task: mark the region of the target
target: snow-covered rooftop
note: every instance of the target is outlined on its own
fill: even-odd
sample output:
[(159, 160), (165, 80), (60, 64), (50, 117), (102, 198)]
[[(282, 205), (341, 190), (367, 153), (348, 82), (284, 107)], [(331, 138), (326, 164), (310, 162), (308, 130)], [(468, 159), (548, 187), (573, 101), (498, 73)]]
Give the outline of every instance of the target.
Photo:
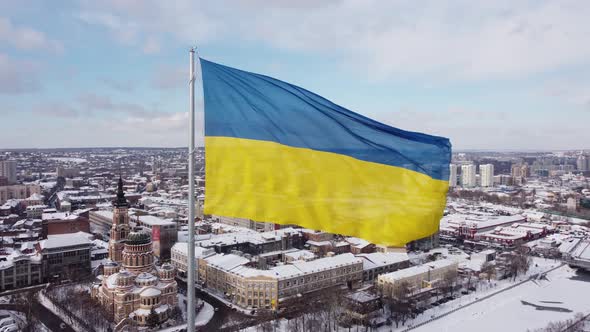
[(457, 262), (449, 259), (442, 259), (444, 260), (439, 260), (408, 268), (392, 272), (385, 274), (379, 276), (380, 279), (386, 280), (392, 282), (403, 279), (420, 274), (425, 273), (431, 270), (444, 268), (449, 267), (453, 265), (457, 265)]
[(48, 235), (47, 239), (40, 241), (40, 245), (42, 249), (51, 249), (74, 246), (85, 245), (91, 246), (92, 242), (88, 238), (90, 234), (82, 232), (76, 232), (78, 233), (66, 234), (52, 235)]

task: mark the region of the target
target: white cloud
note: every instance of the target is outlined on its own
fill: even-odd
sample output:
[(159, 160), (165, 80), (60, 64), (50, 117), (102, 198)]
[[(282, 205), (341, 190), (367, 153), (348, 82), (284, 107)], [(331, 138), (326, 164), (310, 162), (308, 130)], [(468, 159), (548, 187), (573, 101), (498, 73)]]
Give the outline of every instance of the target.
[[(261, 41), (271, 46), (305, 52), (320, 52), (340, 56), (344, 63), (350, 63), (360, 70), (368, 69), (371, 76), (389, 77), (395, 75), (428, 75), (440, 79), (519, 78), (528, 75), (552, 70), (564, 66), (587, 63), (590, 51), (586, 38), (590, 33), (590, 23), (587, 19), (590, 3), (577, 1), (512, 1), (502, 0), (490, 2), (460, 0), (450, 1), (423, 1), (418, 4), (412, 1), (361, 1), (349, 0), (322, 2), (303, 1), (295, 5), (291, 2), (218, 1), (214, 2), (185, 0), (175, 1), (174, 6), (158, 1), (111, 0), (100, 9), (91, 4), (86, 10), (102, 11), (106, 8), (125, 21), (133, 22), (136, 30), (146, 34), (163, 33), (172, 35), (187, 45), (212, 40), (230, 40), (235, 39)], [(120, 25), (105, 19), (105, 24), (121, 29)]]
[(27, 50), (42, 50), (57, 53), (62, 53), (64, 50), (63, 44), (58, 41), (50, 39), (42, 32), (28, 27), (16, 26), (7, 18), (0, 17), (0, 42), (9, 44), (18, 49)]
[(156, 88), (165, 90), (170, 89), (175, 89), (187, 85), (189, 80), (189, 76), (188, 72), (185, 67), (165, 65), (157, 67), (151, 79), (151, 85)]
[[(4, 131), (0, 131), (0, 140), (4, 145), (0, 148), (31, 148), (88, 147), (118, 147), (122, 146), (139, 147), (182, 147), (188, 145), (188, 128), (189, 124), (186, 112), (170, 113), (162, 112), (148, 118), (129, 115), (121, 115), (114, 120), (110, 118), (93, 118), (90, 125), (86, 117), (75, 116), (69, 116), (68, 112), (72, 109), (66, 105), (57, 103), (48, 105), (55, 112), (50, 116), (59, 116), (60, 120), (52, 125), (53, 132), (64, 133), (59, 135), (38, 135), (39, 132), (46, 132), (47, 124), (43, 121), (34, 121), (21, 128), (8, 128)], [(202, 130), (198, 129), (195, 135), (197, 145), (203, 145)], [(196, 118), (196, 127), (201, 129), (203, 121), (201, 117)]]
[(75, 15), (76, 18), (88, 24), (102, 26), (108, 29), (116, 40), (124, 44), (131, 45), (136, 42), (137, 35), (140, 28), (137, 24), (129, 20), (110, 13), (102, 12), (98, 12), (80, 12)]

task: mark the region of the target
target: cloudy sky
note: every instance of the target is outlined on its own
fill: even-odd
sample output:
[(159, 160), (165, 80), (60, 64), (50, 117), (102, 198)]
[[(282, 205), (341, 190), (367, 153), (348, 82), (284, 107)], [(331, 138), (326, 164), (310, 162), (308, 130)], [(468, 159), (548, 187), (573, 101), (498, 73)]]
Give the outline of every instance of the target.
[(400, 128), (450, 137), (455, 149), (571, 149), (590, 148), (590, 1), (471, 1), (278, 0), (158, 1), (131, 0), (81, 1), (31, 1), (0, 1), (0, 148), (124, 146), (184, 146), (187, 139), (188, 79), (188, 48), (197, 44), (202, 57), (231, 66), (272, 76), (306, 88), (352, 110)]

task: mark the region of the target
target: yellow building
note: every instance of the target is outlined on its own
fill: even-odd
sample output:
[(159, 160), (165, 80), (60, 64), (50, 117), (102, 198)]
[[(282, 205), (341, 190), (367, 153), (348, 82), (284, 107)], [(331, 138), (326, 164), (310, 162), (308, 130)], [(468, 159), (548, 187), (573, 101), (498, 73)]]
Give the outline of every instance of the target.
[(348, 253), (311, 261), (298, 261), (291, 264), (278, 265), (267, 270), (256, 269), (248, 266), (249, 260), (243, 257), (231, 254), (227, 255), (220, 254), (204, 259), (200, 266), (206, 265), (204, 277), (206, 281), (205, 286), (209, 289), (221, 293), (234, 304), (243, 308), (254, 309), (258, 308), (273, 309), (279, 309), (284, 301), (304, 294), (339, 285), (347, 285), (351, 287), (363, 279), (363, 260)]
[(400, 270), (385, 274), (379, 275), (377, 279), (377, 285), (382, 294), (387, 297), (393, 297), (399, 285), (407, 283), (412, 292), (425, 288), (435, 288), (438, 282), (449, 276), (456, 276), (458, 267), (458, 263), (451, 260), (444, 259), (427, 263), (409, 268)]

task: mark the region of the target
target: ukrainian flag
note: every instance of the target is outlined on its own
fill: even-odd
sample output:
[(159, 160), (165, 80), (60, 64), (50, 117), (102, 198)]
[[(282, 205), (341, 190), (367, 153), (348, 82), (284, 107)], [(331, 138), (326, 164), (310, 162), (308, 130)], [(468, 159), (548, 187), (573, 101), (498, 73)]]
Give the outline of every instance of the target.
[(419, 133), (404, 131), (375, 121), (337, 105), (322, 97), (297, 86), (266, 76), (232, 68), (201, 59), (205, 114), (206, 192), (204, 213), (286, 224), (294, 224), (313, 229), (363, 238), (374, 243), (396, 246), (436, 233), (445, 206), (451, 154), (451, 145), (448, 139)]

